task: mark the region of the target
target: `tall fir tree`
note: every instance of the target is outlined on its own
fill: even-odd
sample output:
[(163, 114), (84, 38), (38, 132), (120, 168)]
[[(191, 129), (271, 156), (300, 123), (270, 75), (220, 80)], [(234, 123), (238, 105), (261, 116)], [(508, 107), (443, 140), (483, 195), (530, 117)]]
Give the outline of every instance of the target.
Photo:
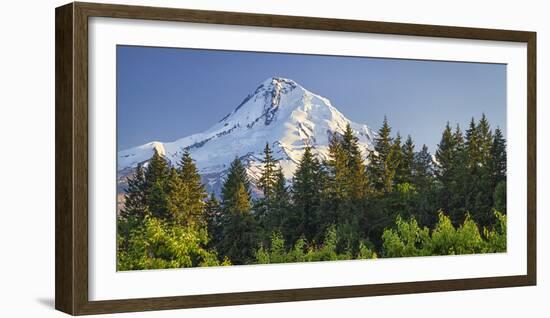
[(479, 121), (476, 128), (478, 133), (479, 140), (480, 163), (483, 167), (487, 167), (489, 164), (491, 156), (491, 150), (493, 142), (493, 138), (492, 133), (489, 122), (485, 114), (482, 114), (482, 118)]
[(433, 161), (431, 156), (428, 150), (428, 147), (424, 144), (422, 147), (421, 151), (415, 153), (413, 161), (413, 183), (418, 190), (426, 191), (432, 183), (434, 177), (435, 171)]
[(268, 246), (274, 233), (283, 233), (288, 237), (288, 231), (286, 231), (286, 225), (287, 221), (293, 212), (290, 208), (290, 195), (281, 166), (274, 171), (274, 182), (271, 196), (268, 198), (262, 198), (255, 201), (254, 214), (257, 220), (261, 242), (264, 246)]
[(275, 177), (276, 167), (276, 161), (273, 157), (272, 151), (269, 146), (269, 143), (266, 143), (264, 150), (264, 157), (262, 161), (262, 172), (258, 181), (258, 186), (267, 200), (273, 195), (274, 185), (276, 181)]
[(437, 167), (437, 177), (438, 179), (444, 187), (448, 187), (453, 180), (454, 176), (454, 168), (457, 156), (456, 140), (453, 134), (451, 127), (449, 123), (447, 123), (442, 135), (440, 143), (438, 144), (438, 148), (435, 155), (438, 164)]
[(178, 172), (184, 187), (188, 190), (187, 207), (188, 211), (186, 212), (190, 222), (199, 223), (204, 223), (205, 215), (204, 217), (205, 202), (207, 195), (204, 185), (202, 184), (201, 177), (195, 164), (188, 150), (186, 148), (178, 164)]
[(400, 133), (398, 132), (395, 138), (391, 149), (391, 153), (393, 164), (392, 169), (394, 170), (392, 180), (392, 189), (395, 184), (404, 183), (402, 172), (403, 159), (404, 155), (403, 150), (402, 139)]
[(145, 174), (142, 164), (138, 164), (132, 176), (128, 180), (128, 185), (124, 197), (124, 206), (121, 210), (120, 215), (123, 219), (129, 219), (142, 220), (148, 212), (148, 208), (146, 199), (147, 193)]
[(506, 147), (506, 143), (502, 133), (501, 129), (497, 127), (494, 132), (493, 140), (491, 148), (491, 160), (490, 165), (493, 185), (495, 186), (501, 182), (506, 182), (507, 162)]
[(466, 132), (466, 138), (465, 145), (467, 160), (467, 173), (464, 179), (466, 189), (464, 194), (465, 210), (470, 213), (473, 220), (481, 226), (489, 226), (493, 218), (491, 210), (493, 203), (494, 188), (491, 187), (490, 180), (489, 162), (490, 150), (492, 142), (492, 135), (488, 121), (484, 114), (481, 120), (476, 124), (474, 118), (471, 119), (468, 130)]
[(277, 201), (289, 201), (289, 197), (288, 186), (287, 186), (285, 177), (283, 171), (281, 167), (279, 167), (279, 168), (275, 170), (275, 181), (273, 191), (273, 199)]
[(181, 178), (176, 169), (172, 167), (168, 175), (164, 189), (166, 194), (166, 203), (169, 220), (177, 223), (181, 225), (187, 225), (189, 220), (189, 211), (188, 207), (189, 203), (189, 190), (183, 183)]
[(414, 153), (415, 153), (414, 149), (415, 147), (411, 136), (409, 134), (406, 140), (402, 147), (402, 159), (399, 166), (397, 175), (399, 176), (398, 183), (408, 183), (413, 184), (413, 173)]
[(254, 252), (258, 244), (257, 229), (257, 224), (251, 212), (250, 184), (245, 167), (237, 157), (231, 164), (227, 177), (222, 187), (222, 237), (217, 246), (217, 249), (221, 256), (229, 258), (233, 264), (246, 264), (250, 262), (254, 259)]
[(439, 204), (437, 209), (441, 209), (447, 213), (451, 213), (454, 195), (453, 191), (456, 181), (456, 169), (455, 169), (458, 156), (457, 145), (457, 140), (454, 135), (449, 123), (448, 121), (442, 134), (441, 140), (436, 151), (435, 156), (437, 162), (436, 169), (436, 176), (440, 186), (438, 196)]
[(352, 200), (360, 200), (364, 198), (369, 190), (367, 176), (365, 170), (364, 158), (359, 147), (359, 140), (354, 134), (350, 124), (348, 123), (342, 139), (342, 146), (346, 159), (346, 165), (348, 177), (350, 181), (347, 189), (349, 196)]
[(449, 216), (452, 222), (456, 226), (458, 226), (464, 222), (468, 212), (464, 204), (464, 199), (469, 188), (468, 182), (468, 174), (467, 165), (468, 159), (467, 152), (463, 135), (459, 125), (457, 123), (453, 136), (455, 144), (455, 157), (453, 162), (452, 177), (451, 181), (447, 185), (447, 189), (445, 189), (451, 193), (451, 198), (448, 207), (438, 207), (444, 209)]
[[(226, 213), (235, 213), (248, 212), (250, 205), (250, 203), (246, 204), (245, 199), (250, 200), (250, 183), (246, 169), (238, 158), (235, 158), (231, 163), (226, 180), (223, 185), (221, 193), (222, 197), (222, 205)], [(247, 205), (248, 209), (244, 209)]]
[(369, 180), (371, 183), (374, 190), (378, 192), (390, 192), (393, 184), (393, 178), (395, 171), (392, 165), (394, 163), (392, 153), (393, 139), (391, 136), (391, 128), (385, 115), (382, 126), (379, 130), (377, 136), (374, 141), (374, 151), (369, 152), (369, 163), (368, 170)]
[(326, 168), (328, 176), (326, 185), (331, 196), (331, 200), (343, 200), (347, 195), (348, 182), (349, 182), (347, 174), (346, 176), (347, 166), (347, 161), (345, 152), (342, 146), (342, 136), (335, 134), (329, 138), (329, 154), (328, 158), (324, 164)]
[(132, 176), (128, 180), (128, 186), (124, 198), (124, 205), (117, 217), (117, 234), (120, 239), (117, 244), (120, 251), (125, 250), (128, 246), (130, 239), (130, 234), (132, 230), (142, 225), (147, 215), (149, 215), (149, 208), (147, 202), (147, 191), (143, 166), (142, 164), (138, 164)]
[(155, 217), (167, 220), (171, 218), (167, 205), (168, 194), (167, 193), (167, 183), (170, 171), (170, 169), (166, 160), (155, 147), (153, 155), (147, 164), (144, 175), (145, 176), (146, 198), (151, 215)]
[(217, 199), (214, 193), (211, 193), (206, 203), (205, 208), (205, 213), (207, 229), (209, 236), (210, 236), (209, 247), (214, 247), (218, 245), (222, 238), (222, 211), (220, 202)]
[(477, 174), (481, 162), (480, 143), (480, 139), (478, 129), (478, 127), (475, 122), (475, 119), (472, 117), (467, 130), (466, 129), (465, 144), (465, 149), (467, 156), (467, 166), (470, 174)]
[(166, 184), (166, 180), (157, 180), (152, 184), (148, 190), (147, 200), (149, 209), (153, 217), (169, 221), (173, 220), (173, 214), (169, 211), (168, 204), (168, 196)]
[(316, 221), (321, 201), (321, 195), (324, 185), (324, 176), (318, 159), (313, 155), (311, 147), (307, 146), (296, 170), (293, 180), (292, 194), (294, 215), (288, 221), (288, 240), (293, 243), (303, 234), (309, 241), (317, 234)]
[(336, 225), (340, 238), (341, 246), (353, 246), (358, 244), (359, 219), (362, 209), (363, 201), (369, 192), (369, 185), (362, 153), (359, 147), (359, 142), (352, 129), (348, 123), (342, 135), (336, 135), (331, 138), (329, 146), (329, 158), (324, 164), (327, 172), (325, 189), (322, 196), (322, 205), (317, 215), (317, 228), (314, 238), (321, 239), (332, 225)]
[(158, 183), (163, 184), (167, 179), (169, 172), (169, 168), (168, 163), (162, 154), (161, 155), (155, 147), (153, 155), (147, 163), (147, 167), (145, 171), (145, 176), (146, 188), (151, 189), (155, 183), (160, 182)]

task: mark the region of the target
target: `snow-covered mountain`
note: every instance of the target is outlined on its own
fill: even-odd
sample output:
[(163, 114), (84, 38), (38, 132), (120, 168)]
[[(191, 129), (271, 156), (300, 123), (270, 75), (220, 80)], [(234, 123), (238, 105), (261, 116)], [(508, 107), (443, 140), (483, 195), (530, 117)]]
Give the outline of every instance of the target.
[(286, 178), (290, 180), (307, 144), (312, 146), (321, 160), (327, 158), (329, 135), (342, 133), (349, 122), (359, 140), (361, 151), (366, 155), (371, 148), (375, 133), (366, 125), (350, 122), (328, 99), (307, 90), (292, 80), (278, 77), (273, 77), (266, 80), (249, 95), (230, 113), (207, 130), (170, 142), (155, 141), (133, 148), (118, 152), (118, 176), (120, 185), (125, 184), (125, 179), (139, 163), (147, 162), (155, 148), (174, 165), (180, 158), (184, 149), (188, 149), (198, 168), (209, 191), (218, 193), (231, 161), (238, 157), (246, 165), (250, 178), (254, 181), (258, 179), (265, 145), (267, 141), (273, 150), (274, 156), (280, 163)]

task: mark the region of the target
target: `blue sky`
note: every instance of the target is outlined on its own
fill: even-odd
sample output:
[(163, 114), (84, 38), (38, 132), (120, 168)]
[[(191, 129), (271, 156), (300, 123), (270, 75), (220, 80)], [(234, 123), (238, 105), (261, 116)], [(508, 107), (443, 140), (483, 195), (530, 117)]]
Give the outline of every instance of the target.
[(506, 66), (501, 64), (470, 63), (311, 55), (146, 47), (117, 46), (117, 109), (118, 149), (122, 150), (151, 141), (171, 141), (207, 129), (231, 111), (267, 77), (278, 76), (293, 79), (308, 90), (330, 99), (333, 105), (352, 121), (366, 124), (377, 131), (386, 115), (394, 133), (398, 131), (404, 136), (410, 134), (419, 148), (423, 144), (428, 145), (430, 152), (434, 153), (446, 122), (459, 123), (464, 130), (471, 117), (479, 118), (484, 112), (494, 128), (498, 126), (506, 132)]

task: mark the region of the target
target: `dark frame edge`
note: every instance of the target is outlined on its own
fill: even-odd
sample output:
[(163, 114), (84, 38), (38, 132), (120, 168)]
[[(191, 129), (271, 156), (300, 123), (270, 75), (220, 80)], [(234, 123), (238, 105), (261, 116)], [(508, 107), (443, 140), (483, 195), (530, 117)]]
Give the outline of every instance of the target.
[(73, 20), (74, 5), (73, 3), (56, 8), (55, 13), (55, 141), (55, 259), (55, 308), (66, 313), (75, 314), (75, 306), (74, 297), (75, 293), (74, 278), (74, 248), (73, 197), (74, 193), (73, 184), (73, 103), (74, 90), (73, 55), (74, 39)]
[(196, 308), (274, 303), (301, 301), (336, 299), (409, 294), (456, 291), (510, 287), (520, 287), (533, 285), (528, 275), (513, 276), (478, 278), (433, 281), (427, 281), (381, 284), (299, 289), (277, 290), (220, 294), (215, 294), (150, 298), (95, 301), (89, 302), (79, 309), (77, 314), (82, 315), (115, 313)]
[(536, 69), (537, 61), (537, 32), (529, 32), (527, 41), (527, 139), (527, 274), (530, 285), (536, 286), (537, 282), (537, 212), (537, 149), (537, 121), (536, 117), (537, 109), (536, 97), (537, 93), (537, 73)]
[[(56, 104), (56, 164), (56, 249), (55, 308), (71, 315), (80, 315), (238, 305), (403, 294), (437, 292), (536, 285), (536, 33), (532, 32), (368, 21), (332, 19), (229, 12), (74, 2), (56, 9), (56, 82), (55, 86)], [(88, 156), (88, 17), (106, 17), (274, 27), (336, 31), (359, 32), (520, 42), (527, 43), (528, 154), (527, 259), (527, 275), (431, 281), (267, 291), (152, 298), (88, 301)]]

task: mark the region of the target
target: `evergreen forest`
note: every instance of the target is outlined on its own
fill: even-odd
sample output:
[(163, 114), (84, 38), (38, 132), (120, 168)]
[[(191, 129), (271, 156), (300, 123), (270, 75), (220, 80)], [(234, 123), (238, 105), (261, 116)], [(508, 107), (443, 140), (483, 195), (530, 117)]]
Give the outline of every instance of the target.
[[(189, 152), (185, 150), (177, 165), (172, 165), (156, 151), (146, 164), (138, 165), (128, 180), (123, 207), (117, 215), (117, 267), (118, 271), (148, 269), (300, 262), (506, 252), (506, 141), (500, 128), (492, 129), (485, 114), (478, 120), (472, 119), (464, 131), (457, 125), (446, 124), (441, 134), (441, 139), (433, 156), (425, 145), (416, 145), (412, 137), (393, 134), (389, 123), (385, 118), (374, 140), (374, 149), (366, 156), (359, 150), (357, 138), (349, 125), (342, 134), (330, 137), (328, 159), (320, 161), (312, 147), (306, 147), (291, 181), (286, 179), (269, 145), (264, 146), (261, 177), (254, 181), (250, 180), (245, 167), (237, 158), (231, 164), (219, 196), (206, 192), (197, 168)], [(253, 198), (251, 190), (253, 186), (261, 191), (261, 196)]]

